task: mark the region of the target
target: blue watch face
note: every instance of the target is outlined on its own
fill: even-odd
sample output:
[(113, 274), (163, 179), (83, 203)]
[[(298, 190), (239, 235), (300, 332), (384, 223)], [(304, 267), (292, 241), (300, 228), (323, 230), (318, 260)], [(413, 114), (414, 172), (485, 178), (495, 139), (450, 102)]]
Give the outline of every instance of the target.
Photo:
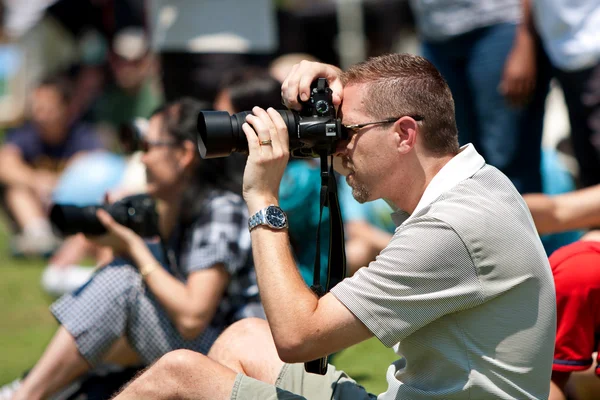
[(276, 228), (284, 228), (286, 225), (286, 217), (284, 213), (279, 207), (269, 206), (265, 213), (266, 220), (268, 224)]

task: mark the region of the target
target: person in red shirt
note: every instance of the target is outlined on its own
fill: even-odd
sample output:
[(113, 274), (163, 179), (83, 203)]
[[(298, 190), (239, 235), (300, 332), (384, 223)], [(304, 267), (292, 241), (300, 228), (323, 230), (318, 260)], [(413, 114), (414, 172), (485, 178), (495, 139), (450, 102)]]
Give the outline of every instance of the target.
[[(579, 399), (598, 398), (592, 393), (600, 394), (600, 381), (592, 372), (600, 378), (600, 357), (597, 352), (600, 348), (600, 242), (596, 231), (589, 234), (582, 240), (563, 247), (553, 253), (549, 259), (555, 282), (557, 302), (557, 331), (553, 367), (550, 400), (560, 400), (573, 397)], [(589, 371), (584, 374), (572, 374), (579, 371)]]

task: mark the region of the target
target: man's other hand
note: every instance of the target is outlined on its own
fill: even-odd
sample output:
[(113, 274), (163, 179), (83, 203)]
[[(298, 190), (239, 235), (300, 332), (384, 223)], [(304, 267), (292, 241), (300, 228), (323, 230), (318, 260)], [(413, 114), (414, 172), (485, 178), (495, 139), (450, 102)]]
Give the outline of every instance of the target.
[(291, 109), (300, 110), (301, 106), (299, 102), (299, 98), (303, 101), (309, 100), (311, 83), (316, 79), (321, 77), (326, 78), (333, 93), (333, 103), (337, 109), (341, 103), (343, 88), (340, 78), (342, 71), (338, 68), (332, 65), (315, 62), (303, 61), (294, 66), (282, 85), (282, 99), (284, 104)]

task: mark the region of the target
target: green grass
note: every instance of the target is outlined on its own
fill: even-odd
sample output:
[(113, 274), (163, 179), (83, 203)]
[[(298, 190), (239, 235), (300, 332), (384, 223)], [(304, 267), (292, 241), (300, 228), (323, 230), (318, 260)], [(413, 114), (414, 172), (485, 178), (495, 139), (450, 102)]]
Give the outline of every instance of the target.
[[(26, 370), (32, 367), (41, 354), (58, 326), (48, 309), (53, 299), (43, 292), (39, 283), (44, 264), (43, 260), (20, 260), (9, 257), (8, 235), (4, 225), (0, 219), (0, 385), (7, 383), (18, 377)], [(339, 353), (335, 356), (334, 363), (338, 369), (342, 369), (361, 384), (369, 391), (377, 394), (386, 390), (385, 373), (391, 361), (396, 358), (392, 351), (386, 348), (376, 339), (372, 339)]]
[(18, 260), (10, 257), (8, 247), (8, 237), (5, 225), (0, 223), (0, 384), (8, 382), (18, 377), (27, 369), (32, 367), (56, 329), (57, 324), (47, 308), (53, 299), (43, 292), (39, 283), (44, 264), (42, 260)]

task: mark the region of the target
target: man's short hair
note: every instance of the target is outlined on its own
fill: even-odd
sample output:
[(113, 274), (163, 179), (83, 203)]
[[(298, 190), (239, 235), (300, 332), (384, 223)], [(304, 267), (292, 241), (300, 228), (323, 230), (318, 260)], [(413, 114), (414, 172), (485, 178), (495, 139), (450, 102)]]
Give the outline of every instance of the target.
[(406, 116), (419, 116), (423, 119), (419, 123), (423, 136), (423, 143), (426, 149), (437, 155), (456, 154), (459, 149), (454, 102), (449, 87), (437, 69), (429, 61), (422, 57), (409, 54), (390, 54), (368, 59), (361, 63), (351, 66), (342, 76), (343, 85), (366, 84), (365, 100), (365, 111), (376, 120)]
[(47, 87), (52, 87), (58, 92), (62, 99), (65, 104), (69, 104), (73, 96), (73, 92), (74, 90), (72, 81), (66, 76), (62, 74), (47, 77), (40, 82), (37, 86), (38, 88)]

